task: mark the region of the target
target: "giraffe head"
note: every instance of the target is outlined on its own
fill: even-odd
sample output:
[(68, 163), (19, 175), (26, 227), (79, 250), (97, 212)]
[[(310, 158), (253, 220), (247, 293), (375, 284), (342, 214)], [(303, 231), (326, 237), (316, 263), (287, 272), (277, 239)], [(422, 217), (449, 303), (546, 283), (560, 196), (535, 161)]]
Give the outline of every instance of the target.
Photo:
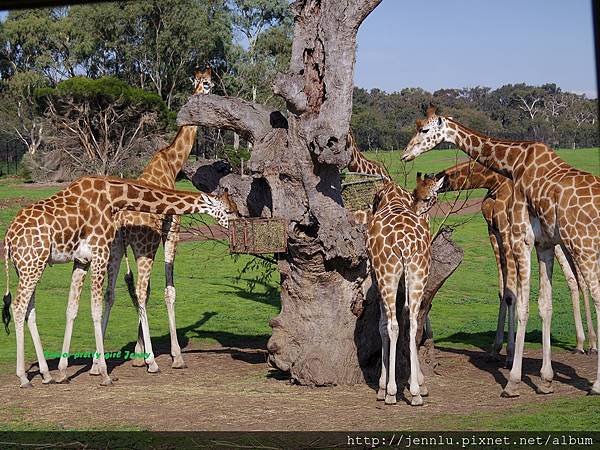
[(408, 144), (401, 157), (401, 161), (410, 161), (422, 154), (432, 149), (437, 145), (445, 140), (447, 121), (444, 117), (437, 115), (435, 106), (430, 105), (427, 110), (425, 119), (417, 119), (416, 124), (417, 132)]
[(215, 218), (222, 227), (227, 228), (229, 227), (229, 220), (240, 216), (237, 206), (229, 194), (227, 188), (225, 188), (223, 193), (219, 196), (214, 196), (204, 195), (205, 207), (204, 212)]
[(211, 90), (214, 85), (211, 78), (212, 72), (211, 67), (207, 66), (203, 71), (196, 67), (192, 81), (194, 88), (194, 94), (209, 94)]
[(417, 172), (416, 186), (413, 192), (413, 210), (418, 216), (426, 213), (433, 207), (437, 200), (437, 196), (439, 191), (443, 185), (445, 177), (443, 175), (441, 178), (431, 177), (427, 175), (423, 179), (420, 172)]

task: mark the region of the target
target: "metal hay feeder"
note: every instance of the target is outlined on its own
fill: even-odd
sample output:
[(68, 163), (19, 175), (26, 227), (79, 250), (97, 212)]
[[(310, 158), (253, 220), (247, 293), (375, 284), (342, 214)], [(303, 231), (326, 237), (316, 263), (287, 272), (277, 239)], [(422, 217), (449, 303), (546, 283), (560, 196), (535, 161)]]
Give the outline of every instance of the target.
[(353, 212), (361, 210), (370, 209), (372, 205), (375, 195), (384, 184), (384, 178), (380, 175), (376, 175), (352, 172), (347, 172), (344, 176), (342, 183), (341, 193), (345, 208)]
[(287, 251), (287, 231), (288, 221), (284, 219), (270, 218), (239, 218), (230, 220), (229, 224), (230, 234), (229, 245), (230, 243), (230, 253), (269, 254), (270, 253), (283, 253)]

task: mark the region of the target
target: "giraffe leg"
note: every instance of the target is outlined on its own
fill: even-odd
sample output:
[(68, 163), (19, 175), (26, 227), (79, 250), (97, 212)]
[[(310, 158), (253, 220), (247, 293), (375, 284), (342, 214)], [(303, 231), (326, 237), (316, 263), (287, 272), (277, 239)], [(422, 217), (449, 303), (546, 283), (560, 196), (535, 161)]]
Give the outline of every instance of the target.
[(94, 258), (91, 263), (91, 270), (92, 274), (91, 285), (91, 309), (96, 345), (96, 355), (98, 358), (98, 365), (101, 378), (102, 378), (101, 385), (106, 386), (111, 385), (112, 381), (108, 374), (105, 356), (101, 323), (102, 319), (103, 287), (106, 268), (109, 257), (109, 250), (101, 247), (96, 249)]
[(508, 331), (505, 368), (512, 368), (515, 351), (515, 339), (516, 309), (517, 301), (516, 297), (517, 287), (517, 273), (516, 262), (512, 248), (511, 222), (506, 208), (503, 205), (500, 209), (495, 211), (495, 224), (497, 231), (497, 238), (499, 242), (499, 248), (501, 269), (503, 277), (502, 282), (502, 302), (508, 313)]
[(166, 279), (165, 298), (166, 307), (167, 307), (171, 345), (171, 355), (173, 359), (172, 368), (178, 369), (187, 367), (181, 353), (181, 349), (178, 341), (175, 314), (175, 307), (176, 291), (174, 285), (174, 261), (176, 252), (176, 248), (179, 238), (179, 216), (172, 216), (164, 244), (165, 262), (165, 275)]
[(513, 364), (509, 376), (509, 380), (502, 393), (502, 397), (519, 397), (518, 388), (521, 382), (522, 370), (522, 362), (526, 329), (529, 313), (529, 307), (531, 250), (534, 243), (534, 235), (529, 220), (526, 205), (522, 200), (515, 199), (512, 211), (514, 216), (512, 220), (513, 228), (511, 244), (518, 274), (517, 303), (517, 309), (518, 323), (515, 344), (515, 351)]
[(422, 394), (423, 391), (427, 392), (420, 366), (416, 337), (418, 325), (418, 316), (420, 309), (424, 287), (424, 282), (422, 278), (418, 276), (419, 268), (412, 264), (406, 271), (405, 281), (406, 287), (406, 302), (408, 306), (409, 318), (409, 338), (410, 360), (410, 392), (412, 396), (411, 405), (420, 407), (423, 403)]
[(387, 308), (382, 300), (380, 304), (379, 331), (382, 344), (381, 371), (379, 381), (379, 387), (377, 395), (377, 401), (384, 401), (386, 397), (386, 391), (389, 355), (389, 348), (390, 342), (387, 330)]
[[(397, 387), (395, 375), (395, 366), (396, 348), (398, 336), (398, 324), (396, 316), (396, 298), (398, 286), (402, 271), (394, 270), (390, 272), (386, 272), (387, 265), (383, 264), (373, 265), (381, 299), (380, 308), (381, 314), (379, 324), (380, 334), (382, 338), (382, 368), (379, 383), (378, 400), (382, 397), (386, 404), (396, 404)], [(393, 267), (397, 266), (399, 262), (394, 263), (388, 260), (388, 264)]]
[[(600, 318), (600, 264), (598, 261), (598, 255), (591, 255), (586, 258), (584, 257), (576, 260), (578, 272), (583, 278), (587, 287), (590, 291), (594, 304), (597, 318)], [(600, 395), (600, 352), (597, 355), (597, 370), (596, 379), (589, 393), (591, 395)], [(600, 337), (600, 320), (597, 320), (597, 336)], [(598, 348), (600, 347), (600, 340), (597, 344)]]
[(500, 298), (498, 317), (495, 339), (490, 352), (490, 358), (495, 361), (499, 361), (499, 354), (502, 349), (504, 338), (504, 330), (505, 326), (507, 305), (504, 301), (503, 292), (504, 294), (504, 276), (500, 251), (500, 247), (497, 236), (490, 226), (488, 224), (488, 233), (494, 254), (497, 268), (499, 289), (499, 300)]
[(20, 388), (27, 388), (33, 386), (27, 376), (25, 369), (24, 342), (24, 326), (28, 304), (34, 291), (36, 283), (21, 276), (15, 300), (12, 305), (15, 328), (17, 356), (16, 369), (16, 374), (20, 381)]
[(536, 391), (541, 394), (549, 394), (555, 391), (552, 386), (553, 372), (551, 358), (551, 329), (552, 307), (552, 278), (555, 250), (553, 245), (548, 246), (536, 245), (536, 252), (538, 257), (539, 267), (540, 289), (539, 287), (538, 306), (539, 314), (542, 320), (542, 335), (543, 359), (542, 368), (540, 374), (541, 378), (541, 382)]
[(387, 322), (387, 331), (389, 338), (389, 356), (388, 377), (386, 389), (385, 404), (396, 404), (397, 387), (395, 374), (396, 356), (397, 343), (399, 332), (399, 328), (396, 313), (396, 307), (395, 302), (388, 305), (389, 309), (389, 314)]
[(388, 337), (386, 341), (389, 345), (387, 373), (387, 380), (385, 400), (386, 404), (396, 404), (397, 386), (395, 373), (396, 359), (396, 351), (399, 332), (396, 310), (396, 298), (398, 286), (402, 271), (394, 271), (391, 273), (383, 274), (377, 279), (381, 279), (380, 283), (380, 291), (382, 300), (384, 303), (386, 315), (386, 330)]
[(564, 275), (570, 292), (573, 310), (574, 320), (576, 331), (576, 347), (573, 352), (582, 354), (585, 353), (584, 349), (585, 335), (581, 317), (579, 293), (578, 280), (561, 246), (557, 245), (555, 248), (555, 255)]
[[(121, 263), (125, 251), (123, 234), (118, 232), (111, 246), (110, 256), (107, 268), (107, 287), (104, 296), (104, 310), (102, 316), (102, 323), (101, 325), (103, 338), (106, 336), (106, 331), (112, 307), (114, 305), (116, 284)], [(98, 358), (94, 356), (90, 372), (90, 375), (99, 375)]]
[(144, 361), (148, 368), (148, 372), (157, 374), (160, 370), (155, 360), (150, 337), (149, 327), (146, 309), (147, 301), (149, 294), (149, 284), (152, 267), (153, 259), (146, 257), (141, 257), (137, 259), (138, 271), (138, 277), (137, 294), (139, 302), (138, 309), (139, 322), (142, 332), (143, 345), (145, 358)]
[[(589, 353), (592, 354), (598, 354), (597, 339), (597, 335), (594, 329), (594, 326), (590, 308), (589, 298), (588, 291), (587, 287), (582, 286), (584, 306), (588, 331)], [(598, 314), (596, 317), (598, 318)]]
[[(59, 374), (56, 381), (59, 383), (67, 382), (67, 374), (66, 370), (68, 366), (68, 357), (70, 346), (74, 321), (77, 316), (81, 293), (88, 266), (75, 262), (73, 266), (72, 278), (71, 283), (66, 314), (66, 325), (61, 354), (58, 366)], [(92, 365), (91, 375), (94, 368)]]
[[(143, 329), (140, 321), (139, 314), (139, 302), (137, 306), (138, 314), (138, 328), (137, 339), (134, 351), (134, 355), (140, 355), (144, 353)], [(132, 366), (137, 367), (147, 367), (144, 359), (140, 357), (133, 357), (132, 360)]]
[(51, 377), (43, 349), (36, 322), (35, 299), (35, 290), (31, 296), (26, 315), (26, 319), (34, 345), (38, 362), (40, 372), (43, 379), (43, 384), (49, 384), (53, 382), (52, 375)]

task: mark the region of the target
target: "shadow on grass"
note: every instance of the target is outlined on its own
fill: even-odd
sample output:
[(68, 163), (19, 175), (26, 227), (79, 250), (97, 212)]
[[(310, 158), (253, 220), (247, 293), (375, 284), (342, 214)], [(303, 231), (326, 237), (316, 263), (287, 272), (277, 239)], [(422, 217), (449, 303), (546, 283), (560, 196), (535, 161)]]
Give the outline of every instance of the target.
[[(474, 346), (486, 351), (490, 350), (491, 346), (495, 339), (495, 331), (483, 331), (471, 333), (459, 332), (446, 337), (435, 340), (436, 344), (445, 343), (461, 344)], [(541, 344), (542, 340), (542, 335), (540, 330), (526, 332), (525, 342)], [(575, 348), (573, 344), (556, 339), (551, 336), (551, 346), (571, 351)], [(504, 334), (504, 343), (507, 343), (507, 333)]]
[[(502, 356), (500, 361), (492, 359), (487, 351), (467, 349), (460, 349), (442, 346), (437, 342), (435, 348), (443, 352), (467, 356), (471, 364), (481, 370), (490, 373), (498, 384), (503, 387), (507, 384), (508, 380), (506, 375), (501, 370), (505, 365), (505, 356)], [(590, 384), (589, 380), (578, 375), (576, 369), (563, 363), (553, 360), (552, 365), (554, 372), (554, 380), (571, 386), (577, 389), (585, 392), (589, 391)], [(536, 358), (523, 357), (522, 364), (522, 382), (536, 391), (537, 387), (532, 378), (539, 380), (539, 375), (542, 364), (541, 356)], [(447, 339), (443, 342), (449, 342)]]
[[(219, 313), (213, 312), (204, 312), (201, 318), (192, 324), (177, 329), (178, 340), (183, 354), (204, 353), (228, 353), (234, 359), (243, 361), (250, 364), (261, 364), (267, 361), (266, 345), (270, 335), (239, 335), (227, 332), (209, 331), (202, 330), (202, 326)], [(155, 356), (166, 354), (170, 355), (170, 333), (151, 338)], [(190, 338), (205, 339), (209, 338), (217, 341), (224, 348), (214, 349), (194, 349), (184, 350), (190, 342)], [(69, 366), (79, 367), (77, 371), (68, 378), (69, 381), (90, 370), (92, 365), (91, 358), (69, 358)], [(108, 372), (111, 373), (114, 368), (126, 364), (131, 364), (131, 360), (122, 358), (107, 359)], [(126, 343), (120, 350), (121, 355), (134, 352), (137, 340)], [(59, 358), (47, 360), (50, 370), (57, 370)], [(30, 366), (27, 372), (33, 376), (40, 375), (38, 370), (32, 370), (33, 367), (37, 367), (37, 361)]]

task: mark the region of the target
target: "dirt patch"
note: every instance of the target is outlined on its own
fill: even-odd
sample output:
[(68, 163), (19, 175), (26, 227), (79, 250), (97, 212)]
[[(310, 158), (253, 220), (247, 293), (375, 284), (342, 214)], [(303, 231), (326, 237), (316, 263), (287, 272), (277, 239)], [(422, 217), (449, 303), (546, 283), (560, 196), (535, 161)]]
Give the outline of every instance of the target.
[(177, 370), (170, 367), (170, 356), (162, 353), (157, 360), (162, 372), (155, 375), (146, 373), (145, 369), (132, 367), (129, 361), (111, 367), (111, 376), (119, 378), (110, 388), (100, 387), (98, 378), (89, 376), (85, 366), (74, 366), (68, 369), (73, 376), (70, 384), (43, 386), (39, 374), (33, 379), (34, 389), (18, 389), (16, 376), (5, 373), (0, 376), (0, 396), (8, 409), (24, 410), (23, 420), (71, 429), (98, 427), (114, 424), (152, 430), (393, 430), (410, 428), (438, 430), (444, 427), (444, 421), (435, 420), (436, 416), (463, 415), (479, 412), (493, 413), (534, 403), (539, 404), (558, 397), (584, 396), (595, 373), (595, 358), (558, 351), (554, 353), (555, 393), (546, 397), (535, 393), (533, 385), (538, 383), (541, 364), (541, 351), (526, 351), (524, 359), (524, 380), (519, 399), (502, 399), (499, 394), (508, 377), (508, 371), (489, 361), (484, 351), (442, 349), (438, 351), (439, 364), (434, 374), (425, 380), (431, 394), (422, 408), (412, 408), (399, 394), (399, 403), (394, 406), (386, 406), (375, 400), (375, 391), (367, 385), (315, 388), (293, 385), (282, 378), (282, 374), (267, 367), (265, 349), (211, 347), (207, 348), (187, 348), (183, 353), (189, 368)]

